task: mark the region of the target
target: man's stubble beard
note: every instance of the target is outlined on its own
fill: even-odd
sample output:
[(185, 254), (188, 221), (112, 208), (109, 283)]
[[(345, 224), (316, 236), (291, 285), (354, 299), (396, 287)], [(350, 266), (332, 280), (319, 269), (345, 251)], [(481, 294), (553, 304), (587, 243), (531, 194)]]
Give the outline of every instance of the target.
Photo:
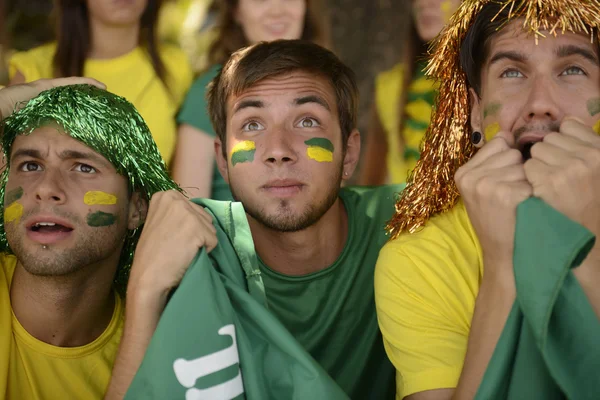
[[(332, 206), (338, 198), (342, 180), (342, 176), (343, 164), (336, 170), (338, 171), (329, 188), (327, 196), (324, 200), (318, 204), (310, 204), (298, 215), (292, 215), (289, 206), (289, 201), (285, 199), (281, 199), (275, 215), (267, 215), (266, 211), (262, 208), (241, 200), (232, 184), (230, 187), (233, 197), (237, 201), (241, 201), (247, 214), (262, 225), (269, 229), (284, 233), (297, 232), (305, 229), (318, 222), (321, 218)], [(230, 175), (228, 180), (232, 182)]]
[[(127, 234), (116, 224), (110, 227), (92, 228), (105, 230), (94, 236), (93, 231), (86, 230), (86, 236), (76, 238), (74, 246), (69, 249), (58, 249), (50, 243), (45, 250), (40, 243), (37, 251), (25, 249), (23, 233), (14, 232), (11, 228), (6, 229), (7, 240), (13, 252), (24, 269), (32, 275), (45, 277), (70, 275), (84, 269), (89, 266), (100, 263), (115, 255), (115, 251), (120, 253)], [(72, 234), (79, 235), (83, 234), (76, 229)]]

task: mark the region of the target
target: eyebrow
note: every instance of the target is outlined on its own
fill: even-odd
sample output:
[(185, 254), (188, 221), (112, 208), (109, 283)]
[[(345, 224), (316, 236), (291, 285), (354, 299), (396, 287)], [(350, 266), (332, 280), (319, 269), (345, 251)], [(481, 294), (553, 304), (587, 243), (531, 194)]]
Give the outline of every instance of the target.
[(265, 106), (263, 102), (259, 100), (244, 100), (237, 104), (234, 109), (234, 114), (246, 108), (264, 108)]
[(560, 46), (556, 51), (556, 55), (562, 58), (577, 55), (581, 56), (586, 59), (590, 61), (596, 65), (600, 65), (600, 60), (598, 59), (598, 55), (591, 51), (587, 49), (574, 45), (566, 45), (564, 46)]
[(327, 111), (331, 111), (329, 105), (325, 100), (325, 99), (319, 96), (315, 95), (307, 95), (309, 96), (305, 96), (298, 98), (294, 99), (294, 104), (298, 106), (301, 105), (311, 103), (315, 103), (321, 106), (327, 110)]
[[(113, 165), (109, 163), (104, 159), (98, 155), (92, 152), (84, 152), (73, 150), (63, 150), (59, 155), (60, 160), (79, 159), (90, 160), (98, 163), (106, 167)], [(41, 159), (43, 158), (42, 153), (36, 149), (25, 148), (16, 150), (12, 156), (12, 159), (15, 159), (19, 157), (29, 157)]]
[(490, 65), (506, 59), (516, 62), (524, 63), (527, 59), (526, 55), (522, 53), (511, 51), (501, 51), (496, 53), (491, 57), (490, 61)]

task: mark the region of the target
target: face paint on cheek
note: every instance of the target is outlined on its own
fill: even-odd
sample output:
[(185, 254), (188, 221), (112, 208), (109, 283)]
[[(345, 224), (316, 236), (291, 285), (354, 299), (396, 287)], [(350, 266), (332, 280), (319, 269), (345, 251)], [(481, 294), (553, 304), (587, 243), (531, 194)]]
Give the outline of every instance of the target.
[(599, 121), (594, 125), (593, 129), (599, 136), (600, 134), (600, 121)]
[(4, 223), (8, 223), (16, 221), (17, 223), (23, 214), (23, 207), (20, 203), (16, 202), (13, 202), (10, 206), (6, 207), (4, 211)]
[(24, 192), (22, 187), (17, 187), (17, 188), (5, 193), (5, 198), (4, 200), (5, 204), (11, 204), (21, 198)]
[(307, 156), (312, 159), (318, 162), (333, 162), (333, 155), (334, 147), (331, 141), (327, 139), (323, 138), (313, 138), (303, 142), (308, 145), (307, 152)]
[(595, 98), (587, 101), (587, 106), (589, 113), (592, 117), (598, 115), (596, 114), (600, 114), (600, 98)]
[(495, 116), (502, 108), (502, 104), (498, 103), (490, 103), (484, 107), (484, 118), (486, 118), (489, 116)]
[(497, 122), (486, 127), (484, 132), (485, 136), (486, 142), (488, 142), (493, 139), (500, 130), (500, 124)]
[(256, 149), (255, 142), (246, 140), (238, 143), (232, 148), (231, 154), (231, 162), (234, 167), (238, 163), (249, 162), (253, 162)]
[(84, 196), (84, 203), (87, 205), (113, 205), (117, 203), (117, 197), (114, 195), (100, 191), (88, 191)]
[(116, 216), (113, 214), (98, 211), (87, 215), (87, 222), (89, 226), (94, 227), (103, 227), (113, 225), (116, 221)]
[(441, 10), (444, 23), (444, 24), (448, 23), (452, 15), (452, 1), (450, 0), (444, 0), (440, 5)]

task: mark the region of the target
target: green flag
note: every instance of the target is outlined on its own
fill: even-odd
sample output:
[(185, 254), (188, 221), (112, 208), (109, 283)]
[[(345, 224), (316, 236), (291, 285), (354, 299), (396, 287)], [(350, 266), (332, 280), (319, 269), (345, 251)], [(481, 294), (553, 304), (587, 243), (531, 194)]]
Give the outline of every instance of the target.
[(259, 400), (276, 399), (336, 400), (349, 398), (273, 315), (269, 312), (251, 235), (242, 204), (194, 199), (212, 215), (217, 231), (218, 245), (208, 256), (204, 250), (199, 253), (167, 305), (139, 369), (126, 395), (126, 399), (255, 399)]
[(600, 395), (600, 381), (597, 376), (600, 363), (600, 322), (571, 269), (579, 266), (593, 247), (595, 238), (586, 228), (572, 221), (537, 198), (530, 198), (518, 206), (515, 239), (514, 268), (517, 297), (478, 391), (476, 399), (538, 399), (542, 400), (563, 399), (598, 399)]

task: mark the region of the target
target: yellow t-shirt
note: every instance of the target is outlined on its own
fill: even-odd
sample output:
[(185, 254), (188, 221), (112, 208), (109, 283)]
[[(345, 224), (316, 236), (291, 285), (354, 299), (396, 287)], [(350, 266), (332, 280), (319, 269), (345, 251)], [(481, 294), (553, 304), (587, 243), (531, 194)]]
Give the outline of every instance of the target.
[(387, 354), (396, 368), (397, 399), (416, 393), (428, 390), (456, 387), (462, 370), (475, 303), (483, 273), (483, 265), (481, 247), (470, 222), (463, 203), (459, 202), (451, 211), (435, 216), (429, 220), (424, 228), (413, 234), (404, 234), (384, 246), (380, 252), (375, 271), (375, 294), (379, 325), (381, 329)]
[(124, 307), (119, 295), (115, 293), (116, 303), (112, 319), (104, 332), (93, 342), (82, 347), (63, 348), (50, 345), (31, 336), (21, 325), (13, 314), (10, 301), (10, 286), (17, 261), (13, 255), (0, 254), (0, 400), (75, 399), (81, 400), (102, 399), (109, 384), (113, 365), (123, 329)]
[[(86, 60), (84, 67), (84, 76), (93, 78), (106, 84), (108, 90), (129, 100), (137, 109), (145, 120), (166, 163), (170, 162), (175, 149), (177, 135), (176, 114), (192, 81), (192, 73), (187, 56), (179, 48), (165, 45), (160, 47), (160, 54), (164, 64), (169, 85), (168, 90), (154, 72), (149, 56), (140, 46), (124, 56), (106, 60)], [(24, 76), (27, 82), (54, 76), (52, 62), (56, 47), (55, 42), (24, 52), (16, 52), (9, 61), (9, 75), (12, 80), (18, 69)]]

